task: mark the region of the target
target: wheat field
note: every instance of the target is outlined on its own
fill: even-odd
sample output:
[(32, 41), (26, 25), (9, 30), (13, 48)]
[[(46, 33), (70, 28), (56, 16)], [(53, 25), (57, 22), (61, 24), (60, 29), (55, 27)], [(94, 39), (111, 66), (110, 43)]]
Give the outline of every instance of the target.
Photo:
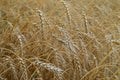
[(0, 0), (0, 80), (120, 80), (120, 0)]

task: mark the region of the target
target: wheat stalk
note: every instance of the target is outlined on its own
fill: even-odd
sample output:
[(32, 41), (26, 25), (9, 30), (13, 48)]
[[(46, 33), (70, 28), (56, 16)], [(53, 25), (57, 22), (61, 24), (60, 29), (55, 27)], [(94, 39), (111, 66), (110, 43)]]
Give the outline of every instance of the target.
[(65, 60), (61, 54), (62, 53), (59, 53), (57, 49), (55, 47), (51, 47), (55, 53), (55, 57), (57, 66), (61, 66), (60, 65), (64, 68), (66, 67), (66, 63)]
[(36, 65), (40, 67), (42, 67), (53, 72), (60, 74), (64, 71), (63, 70), (49, 63), (45, 63), (41, 61), (39, 61), (38, 59), (33, 63)]
[(8, 62), (9, 65), (12, 70), (13, 76), (15, 80), (18, 80), (17, 72), (13, 62), (13, 59), (9, 56), (4, 56), (4, 58), (3, 59)]
[(40, 21), (41, 27), (41, 29), (42, 39), (44, 39), (44, 32), (45, 20), (43, 15), (43, 11), (39, 10), (38, 11), (40, 19), (41, 23)]
[(88, 33), (89, 33), (88, 28), (88, 20), (86, 15), (84, 11), (83, 10), (83, 14), (85, 26), (85, 32)]
[(76, 48), (72, 45), (74, 45), (72, 41), (70, 40), (70, 36), (69, 36), (67, 31), (66, 31), (61, 27), (58, 26), (58, 29), (63, 33), (65, 41), (65, 43), (68, 49), (69, 48), (73, 53), (77, 54)]
[(20, 63), (20, 68), (21, 72), (23, 72), (21, 77), (20, 80), (23, 78), (24, 80), (28, 80), (28, 75), (26, 65), (25, 61), (21, 58), (19, 57), (18, 59)]
[(57, 74), (60, 80), (62, 80), (62, 76), (63, 70), (60, 68), (55, 66), (55, 65), (48, 63), (47, 63), (40, 61), (37, 57), (35, 61), (33, 64), (34, 64), (41, 68), (41, 67), (53, 72)]
[(69, 5), (65, 0), (60, 0), (60, 1), (64, 6), (66, 10), (67, 15), (70, 26), (71, 26), (71, 20), (72, 20), (69, 8), (68, 4)]
[(27, 43), (27, 39), (26, 38), (21, 32), (18, 26), (15, 30), (14, 28), (14, 31), (16, 35), (18, 38), (20, 44), (22, 55), (22, 57), (25, 53), (26, 52), (22, 49), (24, 44)]

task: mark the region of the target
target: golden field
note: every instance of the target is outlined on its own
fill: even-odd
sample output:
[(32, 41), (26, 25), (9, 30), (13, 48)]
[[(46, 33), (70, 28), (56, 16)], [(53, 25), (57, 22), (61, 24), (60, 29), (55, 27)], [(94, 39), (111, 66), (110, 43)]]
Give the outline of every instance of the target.
[(120, 80), (120, 0), (0, 0), (0, 80)]

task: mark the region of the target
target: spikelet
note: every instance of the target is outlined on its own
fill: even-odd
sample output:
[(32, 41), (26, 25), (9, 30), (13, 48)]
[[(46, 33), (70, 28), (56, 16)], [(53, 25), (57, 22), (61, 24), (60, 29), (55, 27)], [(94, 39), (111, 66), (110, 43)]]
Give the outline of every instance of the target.
[(69, 5), (66, 1), (62, 0), (59, 1), (64, 5), (64, 6), (66, 10), (67, 15), (70, 26), (71, 26), (71, 20), (72, 20), (69, 8), (68, 4)]
[(84, 11), (83, 10), (83, 15), (85, 27), (85, 32), (88, 33), (89, 33), (88, 28), (88, 20), (86, 15)]
[(18, 80), (18, 78), (15, 66), (14, 65), (12, 58), (10, 56), (6, 56), (5, 55), (4, 60), (9, 62), (9, 66), (11, 67), (14, 79), (17, 80)]
[[(55, 57), (57, 66), (61, 66), (64, 68), (66, 67), (66, 63), (64, 58), (63, 57), (58, 51), (55, 47), (51, 47), (52, 49), (55, 53)], [(63, 65), (61, 65), (61, 64), (62, 64)]]
[(68, 32), (61, 27), (58, 26), (58, 29), (63, 33), (64, 37), (65, 43), (68, 49), (69, 49), (75, 54), (77, 54), (76, 48), (75, 47), (71, 39), (70, 40), (70, 35), (69, 37)]
[[(89, 58), (88, 52), (86, 48), (85, 44), (81, 38), (80, 41), (83, 52), (82, 54), (84, 58), (84, 63), (86, 63), (88, 64)], [(86, 64), (83, 65), (84, 69), (84, 72), (87, 72), (86, 65)]]
[(35, 61), (33, 64), (41, 68), (41, 67), (46, 69), (52, 72), (53, 72), (58, 75), (59, 79), (62, 80), (62, 76), (63, 70), (61, 68), (57, 67), (54, 65), (50, 63), (47, 63), (40, 61), (37, 57)]
[(15, 30), (14, 28), (14, 31), (16, 35), (18, 38), (20, 44), (22, 55), (22, 57), (25, 53), (24, 49), (23, 51), (22, 49), (24, 44), (27, 43), (27, 39), (26, 38), (21, 32), (18, 26)]
[(111, 41), (111, 42), (117, 45), (120, 45), (120, 39), (118, 40), (114, 40), (116, 39), (112, 40)]
[(82, 66), (81, 62), (82, 62), (77, 55), (74, 54), (74, 58), (77, 66), (77, 71), (79, 72), (79, 76), (83, 75), (82, 74), (82, 68), (83, 70)]
[(65, 40), (62, 39), (53, 34), (52, 33), (52, 37), (59, 41), (61, 43), (65, 44)]
[[(37, 80), (35, 79), (39, 80), (43, 80), (42, 75), (39, 70), (38, 67), (33, 73), (30, 78), (30, 80)], [(33, 76), (37, 74), (37, 75), (39, 76), (35, 77)]]
[(8, 80), (4, 78), (3, 78), (0, 74), (0, 80)]
[(44, 39), (44, 32), (45, 20), (43, 16), (43, 12), (40, 10), (38, 10), (39, 16), (40, 18), (41, 30), (42, 39)]
[(89, 44), (94, 41), (94, 48), (95, 46), (98, 51), (100, 47), (103, 47), (100, 42), (99, 42), (95, 36), (92, 32), (90, 33), (89, 31), (89, 34), (81, 32), (79, 32), (79, 37), (82, 37), (80, 38), (85, 37), (88, 42), (89, 43), (85, 46), (91, 45)]
[(42, 67), (46, 69), (55, 73), (61, 74), (63, 71), (63, 70), (49, 63), (45, 63), (41, 61), (37, 60), (36, 60), (34, 64), (40, 67)]
[(26, 65), (25, 61), (21, 58), (19, 56), (18, 60), (20, 61), (20, 69), (22, 73), (23, 71), (21, 78), (22, 79), (23, 77), (24, 80), (28, 80), (28, 75), (26, 67)]

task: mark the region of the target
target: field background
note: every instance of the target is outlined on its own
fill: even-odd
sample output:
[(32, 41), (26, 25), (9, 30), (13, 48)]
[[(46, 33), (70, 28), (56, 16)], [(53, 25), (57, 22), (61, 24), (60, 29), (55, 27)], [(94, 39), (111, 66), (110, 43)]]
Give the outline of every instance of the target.
[(0, 80), (120, 80), (120, 0), (0, 0)]

